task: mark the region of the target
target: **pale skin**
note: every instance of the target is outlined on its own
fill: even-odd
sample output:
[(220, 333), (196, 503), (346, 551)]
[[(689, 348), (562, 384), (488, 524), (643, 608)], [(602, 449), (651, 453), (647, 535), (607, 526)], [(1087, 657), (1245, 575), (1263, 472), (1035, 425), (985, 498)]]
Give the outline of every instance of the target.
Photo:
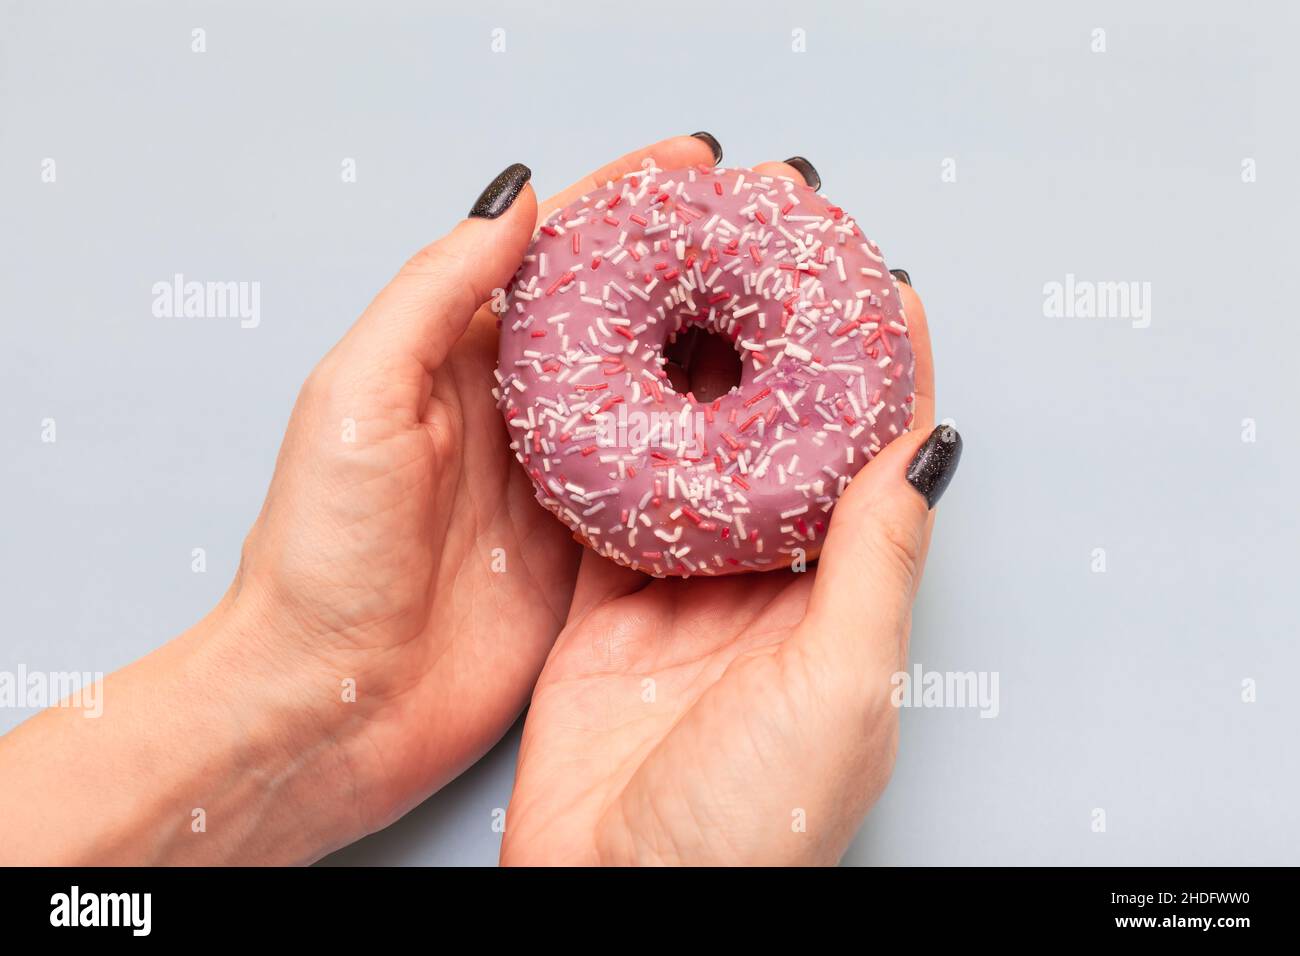
[[(497, 334), (489, 300), (517, 269), (539, 216), (652, 158), (663, 169), (712, 161), (707, 144), (679, 136), (628, 154), (539, 205), (529, 185), (498, 220), (470, 219), (411, 259), (310, 375), (295, 405), (264, 506), (246, 540), (236, 578), (220, 602), (197, 626), (104, 681), (102, 717), (51, 707), (0, 739), (0, 864), (307, 863), (392, 822), (478, 760), (530, 704), (502, 849), (502, 863), (833, 863), (890, 777), (898, 737), (889, 676), (905, 666), (911, 612), (933, 517), (903, 472), (934, 423), (933, 372), (924, 310), (909, 286), (901, 286), (917, 360), (916, 423), (859, 474), (836, 509), (820, 560), (805, 572), (655, 581), (596, 557), (535, 501), (528, 478), (513, 458), (491, 392)], [(795, 169), (772, 162), (760, 170), (798, 179)]]

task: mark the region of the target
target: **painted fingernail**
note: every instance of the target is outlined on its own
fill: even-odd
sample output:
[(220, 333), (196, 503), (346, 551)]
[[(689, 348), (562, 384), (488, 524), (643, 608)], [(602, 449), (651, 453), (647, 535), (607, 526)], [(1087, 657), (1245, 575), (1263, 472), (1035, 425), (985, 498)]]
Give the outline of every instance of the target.
[(931, 510), (947, 489), (960, 461), (962, 449), (962, 440), (956, 429), (948, 425), (941, 425), (935, 428), (918, 451), (905, 474), (908, 481), (926, 500)]
[(701, 140), (709, 146), (713, 154), (714, 163), (716, 164), (721, 162), (723, 155), (723, 148), (717, 139), (711, 134), (705, 131), (700, 131), (691, 134), (692, 137)]
[(523, 164), (514, 163), (501, 172), (483, 191), (472, 207), (468, 215), (473, 218), (495, 219), (507, 211), (531, 178), (531, 170)]
[(795, 156), (785, 160), (786, 164), (795, 168), (805, 180), (806, 184), (815, 191), (821, 189), (821, 178), (815, 167), (805, 158), (801, 156)]
[(911, 286), (913, 285), (909, 274), (906, 270), (900, 269), (891, 269), (890, 272), (895, 278), (897, 280)]

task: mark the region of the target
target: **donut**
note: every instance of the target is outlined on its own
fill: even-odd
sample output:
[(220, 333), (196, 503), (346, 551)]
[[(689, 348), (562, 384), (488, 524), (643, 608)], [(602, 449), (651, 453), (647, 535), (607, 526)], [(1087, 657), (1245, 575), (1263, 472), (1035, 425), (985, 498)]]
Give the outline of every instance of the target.
[[(856, 472), (913, 421), (915, 364), (899, 290), (878, 249), (843, 210), (804, 184), (739, 168), (693, 167), (665, 172), (648, 161), (641, 170), (609, 183), (545, 218), (511, 284), (498, 299), (500, 338), (495, 395), (514, 453), (535, 487), (537, 500), (601, 556), (656, 577), (727, 574), (788, 568), (818, 555), (835, 504)], [(741, 362), (740, 384), (710, 402), (673, 390), (666, 367), (665, 345), (693, 324), (733, 342)]]

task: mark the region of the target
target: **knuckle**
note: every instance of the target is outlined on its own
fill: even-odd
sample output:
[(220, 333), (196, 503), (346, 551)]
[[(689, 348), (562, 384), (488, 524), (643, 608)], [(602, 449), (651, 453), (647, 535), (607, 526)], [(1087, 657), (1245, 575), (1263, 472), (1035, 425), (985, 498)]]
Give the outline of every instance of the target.
[(487, 297), (480, 299), (478, 291), (466, 277), (470, 274), (469, 265), (464, 256), (442, 242), (435, 242), (419, 251), (409, 259), (400, 273), (406, 277), (437, 285), (443, 298), (450, 298), (455, 305), (469, 311), (475, 310)]
[(328, 394), (332, 384), (334, 373), (327, 360), (322, 360), (311, 371), (306, 378), (300, 391), (303, 396), (310, 398), (319, 396), (323, 394)]
[(236, 593), (241, 589), (244, 579), (256, 567), (255, 558), (256, 550), (254, 540), (256, 533), (255, 528), (246, 536), (241, 545), (239, 555), (239, 561), (235, 572), (234, 585)]
[(427, 419), (429, 439), (431, 443), (431, 450), (436, 459), (443, 461), (451, 460), (462, 446), (465, 429), (464, 416), (459, 408), (439, 402), (435, 399)]
[(322, 408), (336, 395), (340, 386), (341, 377), (336, 360), (332, 353), (321, 360), (309, 373), (299, 391), (298, 406), (309, 408)]
[(876, 522), (877, 533), (875, 537), (882, 557), (908, 581), (914, 580), (919, 569), (923, 546), (924, 524), (913, 520), (909, 517), (889, 513), (879, 517)]

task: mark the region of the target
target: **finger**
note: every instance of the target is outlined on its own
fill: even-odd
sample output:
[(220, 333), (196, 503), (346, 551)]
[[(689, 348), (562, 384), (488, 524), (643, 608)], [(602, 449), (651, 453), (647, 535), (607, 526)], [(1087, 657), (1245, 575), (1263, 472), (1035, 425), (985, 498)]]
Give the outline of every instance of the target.
[(961, 457), (961, 440), (955, 429), (945, 426), (930, 432), (911, 431), (893, 440), (854, 479), (836, 505), (819, 563), (807, 616), (793, 642), (807, 658), (823, 666), (828, 673), (842, 672), (851, 687), (868, 676), (895, 672), (901, 665), (902, 641), (908, 630), (913, 596), (921, 575), (931, 507), (945, 489)]
[(660, 169), (674, 169), (700, 164), (712, 166), (721, 155), (721, 147), (713, 148), (716, 141), (710, 136), (706, 139), (700, 138), (709, 134), (696, 134), (688, 136), (675, 136), (633, 151), (601, 167), (543, 202), (539, 210), (539, 221), (543, 221), (553, 212), (627, 174), (639, 171), (646, 160), (652, 159)]
[[(915, 361), (914, 388), (915, 403), (911, 431), (922, 436), (911, 440), (917, 444), (934, 428), (935, 404), (935, 376), (927, 316), (922, 302), (910, 283), (910, 275), (906, 281), (895, 276)], [(800, 157), (794, 157), (794, 162), (766, 162), (756, 166), (755, 170), (765, 175), (791, 179), (807, 184), (810, 179), (815, 182), (815, 188), (821, 188), (820, 176), (808, 161)], [(923, 567), (928, 548), (933, 515), (926, 517), (919, 547), (918, 566)], [(824, 549), (820, 557), (818, 574), (819, 580), (824, 572), (819, 569), (834, 563), (833, 557), (828, 563)], [(908, 593), (909, 606), (919, 582), (919, 572), (911, 583)], [(843, 508), (842, 501), (835, 511), (838, 515)], [(847, 519), (840, 519), (840, 524), (844, 525)]]
[[(538, 207), (537, 222), (542, 223), (553, 213), (610, 182), (642, 169), (645, 161), (652, 159), (661, 168), (668, 169), (702, 164), (713, 165), (722, 157), (721, 147), (709, 133), (697, 133), (689, 136), (675, 136), (635, 150), (601, 167), (559, 192), (542, 201)], [(486, 307), (478, 312), (478, 320), (487, 325), (495, 325), (500, 316)]]
[(532, 173), (523, 164), (514, 164), (492, 181), (471, 210), (470, 215), (445, 236), (415, 254), (371, 304), (345, 340), (349, 345), (388, 364), (414, 359), (429, 372), (438, 367), (464, 331), (476, 309), (506, 285), (520, 265), (535, 226), (537, 202), (528, 180)]
[(584, 547), (568, 615), (569, 624), (579, 620), (596, 607), (607, 602), (641, 590), (653, 580), (650, 576), (607, 559), (588, 548)]
[[(924, 306), (910, 283), (910, 275), (904, 271), (905, 280), (895, 277), (915, 362), (913, 419), (910, 426), (911, 431), (926, 434), (933, 430), (935, 422), (935, 379), (927, 317)], [(920, 552), (920, 567), (924, 567), (928, 553), (934, 518), (932, 511), (927, 521)], [(919, 573), (913, 583), (912, 596), (914, 600), (920, 581)], [(905, 664), (907, 650), (904, 646), (903, 659)]]
[(800, 169), (786, 162), (767, 161), (753, 167), (754, 171), (764, 175), (793, 180), (794, 182), (807, 185), (807, 181)]
[(935, 419), (935, 374), (927, 316), (923, 303), (909, 282), (899, 280), (897, 283), (915, 362), (915, 400), (912, 430), (927, 433), (933, 428)]

